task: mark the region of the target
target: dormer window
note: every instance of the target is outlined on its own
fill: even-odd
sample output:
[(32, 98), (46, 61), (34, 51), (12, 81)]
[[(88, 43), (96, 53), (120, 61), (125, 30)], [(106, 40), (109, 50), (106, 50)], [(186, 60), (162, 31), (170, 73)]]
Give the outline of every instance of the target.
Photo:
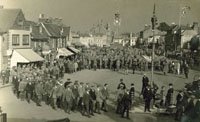
[(21, 26), (23, 26), (23, 20), (19, 20), (17, 24)]

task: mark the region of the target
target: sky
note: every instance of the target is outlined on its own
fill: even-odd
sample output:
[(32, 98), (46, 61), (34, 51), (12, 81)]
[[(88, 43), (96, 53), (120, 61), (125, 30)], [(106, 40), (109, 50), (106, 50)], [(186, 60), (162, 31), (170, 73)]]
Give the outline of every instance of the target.
[(109, 23), (112, 27), (114, 20), (114, 14), (119, 12), (121, 18), (121, 22), (120, 31), (123, 32), (133, 32), (135, 33), (141, 31), (144, 27), (145, 24), (151, 24), (151, 19), (153, 11), (153, 6), (155, 2), (156, 6), (156, 15), (158, 19), (158, 22), (166, 22), (169, 24), (174, 23), (178, 24), (179, 20), (180, 6), (184, 6), (186, 5), (191, 7), (191, 10), (187, 12), (185, 16), (181, 20), (181, 24), (191, 24), (194, 22), (200, 22), (200, 0), (0, 0), (0, 5), (2, 5), (6, 8), (21, 8), (27, 20), (37, 21), (40, 13), (45, 14), (46, 17), (55, 17), (62, 18), (65, 25), (71, 26), (72, 30), (84, 32), (87, 31), (95, 24), (95, 25), (103, 19), (103, 23)]

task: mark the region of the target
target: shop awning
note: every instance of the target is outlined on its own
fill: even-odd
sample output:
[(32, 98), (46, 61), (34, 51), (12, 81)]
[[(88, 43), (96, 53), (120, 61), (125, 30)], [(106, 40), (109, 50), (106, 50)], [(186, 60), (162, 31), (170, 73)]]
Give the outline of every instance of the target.
[(79, 53), (81, 51), (71, 46), (70, 46), (66, 48), (70, 49), (69, 50), (75, 53)]
[(16, 66), (17, 66), (17, 63), (28, 63), (35, 62), (44, 61), (44, 58), (43, 58), (31, 49), (15, 49), (12, 54), (11, 59), (11, 67)]
[(57, 57), (62, 56), (68, 57), (69, 56), (74, 55), (74, 53), (65, 48), (59, 48), (58, 51)]

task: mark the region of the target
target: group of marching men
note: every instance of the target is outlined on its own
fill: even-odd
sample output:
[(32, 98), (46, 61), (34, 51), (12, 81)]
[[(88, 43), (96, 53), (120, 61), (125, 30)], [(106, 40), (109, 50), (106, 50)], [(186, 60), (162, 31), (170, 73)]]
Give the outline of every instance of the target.
[[(108, 85), (106, 82), (103, 86), (98, 84), (93, 83), (85, 83), (77, 81), (72, 82), (69, 78), (66, 82), (64, 82), (49, 75), (41, 76), (42, 73), (41, 70), (37, 71), (37, 69), (30, 69), (30, 67), (24, 67), (19, 72), (19, 68), (16, 73), (12, 76), (13, 91), (15, 95), (16, 95), (18, 99), (25, 100), (29, 103), (32, 101), (36, 103), (37, 106), (41, 106), (43, 101), (54, 109), (63, 109), (67, 113), (79, 111), (85, 116), (90, 117), (96, 113), (101, 114), (101, 111), (108, 112), (108, 106), (107, 101), (108, 103), (109, 95)], [(122, 85), (119, 85), (118, 89), (118, 102), (117, 109), (123, 117), (125, 112), (127, 112), (127, 118), (129, 118), (129, 110), (133, 100), (134, 96), (134, 85), (133, 83), (131, 89), (127, 91), (123, 85), (123, 90), (121, 92), (119, 89), (122, 88)]]
[(40, 80), (34, 80), (32, 81), (28, 78), (21, 80), (14, 76), (13, 81), (13, 90), (17, 97), (22, 100), (26, 99), (29, 104), (31, 100), (36, 102), (36, 106), (41, 106), (41, 102), (43, 101), (48, 105), (52, 106), (53, 109), (62, 109), (67, 113), (71, 114), (69, 113), (72, 111), (76, 112), (78, 110), (84, 115), (89, 117), (94, 114), (94, 112), (101, 114), (100, 110), (102, 110), (106, 112), (108, 109), (107, 102), (109, 95), (108, 89), (107, 88), (108, 84), (104, 84), (104, 86), (100, 88), (100, 85), (91, 85), (87, 83), (85, 84), (82, 82), (75, 81), (74, 83), (70, 84), (71, 82), (69, 78), (67, 82), (63, 83), (62, 82), (55, 79), (49, 79), (51, 78)]

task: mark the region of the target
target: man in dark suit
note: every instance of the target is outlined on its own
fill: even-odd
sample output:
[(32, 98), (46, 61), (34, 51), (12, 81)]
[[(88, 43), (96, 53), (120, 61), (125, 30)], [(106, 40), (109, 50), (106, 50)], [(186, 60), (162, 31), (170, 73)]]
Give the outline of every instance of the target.
[(94, 110), (96, 98), (95, 90), (93, 85), (92, 85), (90, 90), (89, 93), (91, 97), (89, 104), (89, 112), (93, 117), (94, 115)]
[(170, 83), (169, 85), (169, 89), (168, 89), (166, 97), (166, 101), (165, 106), (169, 106), (173, 104), (173, 92), (174, 94), (173, 84)]
[(104, 84), (104, 86), (101, 91), (102, 93), (103, 102), (102, 103), (101, 109), (105, 111), (106, 113), (108, 111), (107, 100), (109, 96), (109, 92), (107, 86), (108, 88), (108, 84), (106, 84), (108, 83)]
[(133, 104), (135, 95), (135, 91), (134, 82), (133, 84), (132, 82), (131, 87), (129, 91), (129, 93), (131, 100), (131, 107), (133, 107)]
[(126, 118), (129, 119), (130, 119), (129, 116), (129, 111), (131, 103), (131, 99), (130, 96), (128, 88), (122, 98), (122, 104), (123, 108), (122, 106), (123, 109), (121, 114), (121, 118), (122, 116), (123, 118), (126, 111)]
[(148, 85), (149, 84), (149, 80), (147, 76), (145, 75), (147, 74), (144, 74), (142, 80), (142, 88), (141, 93), (142, 95), (145, 89)]
[(30, 103), (30, 100), (33, 94), (34, 87), (32, 83), (31, 82), (30, 80), (28, 83), (29, 84), (27, 84), (25, 89), (28, 103)]
[(150, 109), (150, 105), (152, 98), (152, 92), (150, 86), (151, 85), (147, 85), (144, 91), (144, 95), (145, 107), (144, 112), (148, 111), (151, 112)]
[(117, 105), (116, 112), (117, 114), (121, 114), (122, 112), (122, 106), (123, 108), (122, 103), (122, 99), (125, 92), (125, 90), (123, 84), (121, 84), (120, 87), (120, 89), (118, 89), (117, 94)]
[(83, 97), (83, 102), (82, 102), (84, 109), (83, 107), (83, 111), (82, 114), (90, 118), (89, 111), (89, 105), (91, 98), (89, 91), (89, 89), (86, 89), (88, 90), (84, 92)]
[(123, 79), (120, 79), (120, 83), (118, 85), (117, 89), (120, 89), (123, 85), (123, 89), (126, 89), (126, 86), (124, 82), (123, 83)]
[(72, 107), (72, 111), (75, 111), (76, 110), (78, 105), (79, 91), (78, 89), (79, 85), (78, 81), (76, 80), (74, 84), (73, 83), (71, 90), (72, 88), (73, 97), (74, 95), (73, 100)]
[(100, 85), (97, 85), (97, 88), (95, 90), (96, 98), (95, 111), (96, 112), (99, 114), (101, 114), (100, 110), (100, 106), (102, 102), (102, 97), (103, 99), (101, 89), (100, 90)]
[(175, 119), (177, 120), (181, 120), (181, 119), (183, 112), (184, 109), (182, 108), (184, 108), (183, 103), (183, 99), (184, 95), (183, 97), (183, 91), (179, 91), (178, 95), (177, 95), (176, 99), (177, 103), (176, 101), (176, 107), (177, 109)]

